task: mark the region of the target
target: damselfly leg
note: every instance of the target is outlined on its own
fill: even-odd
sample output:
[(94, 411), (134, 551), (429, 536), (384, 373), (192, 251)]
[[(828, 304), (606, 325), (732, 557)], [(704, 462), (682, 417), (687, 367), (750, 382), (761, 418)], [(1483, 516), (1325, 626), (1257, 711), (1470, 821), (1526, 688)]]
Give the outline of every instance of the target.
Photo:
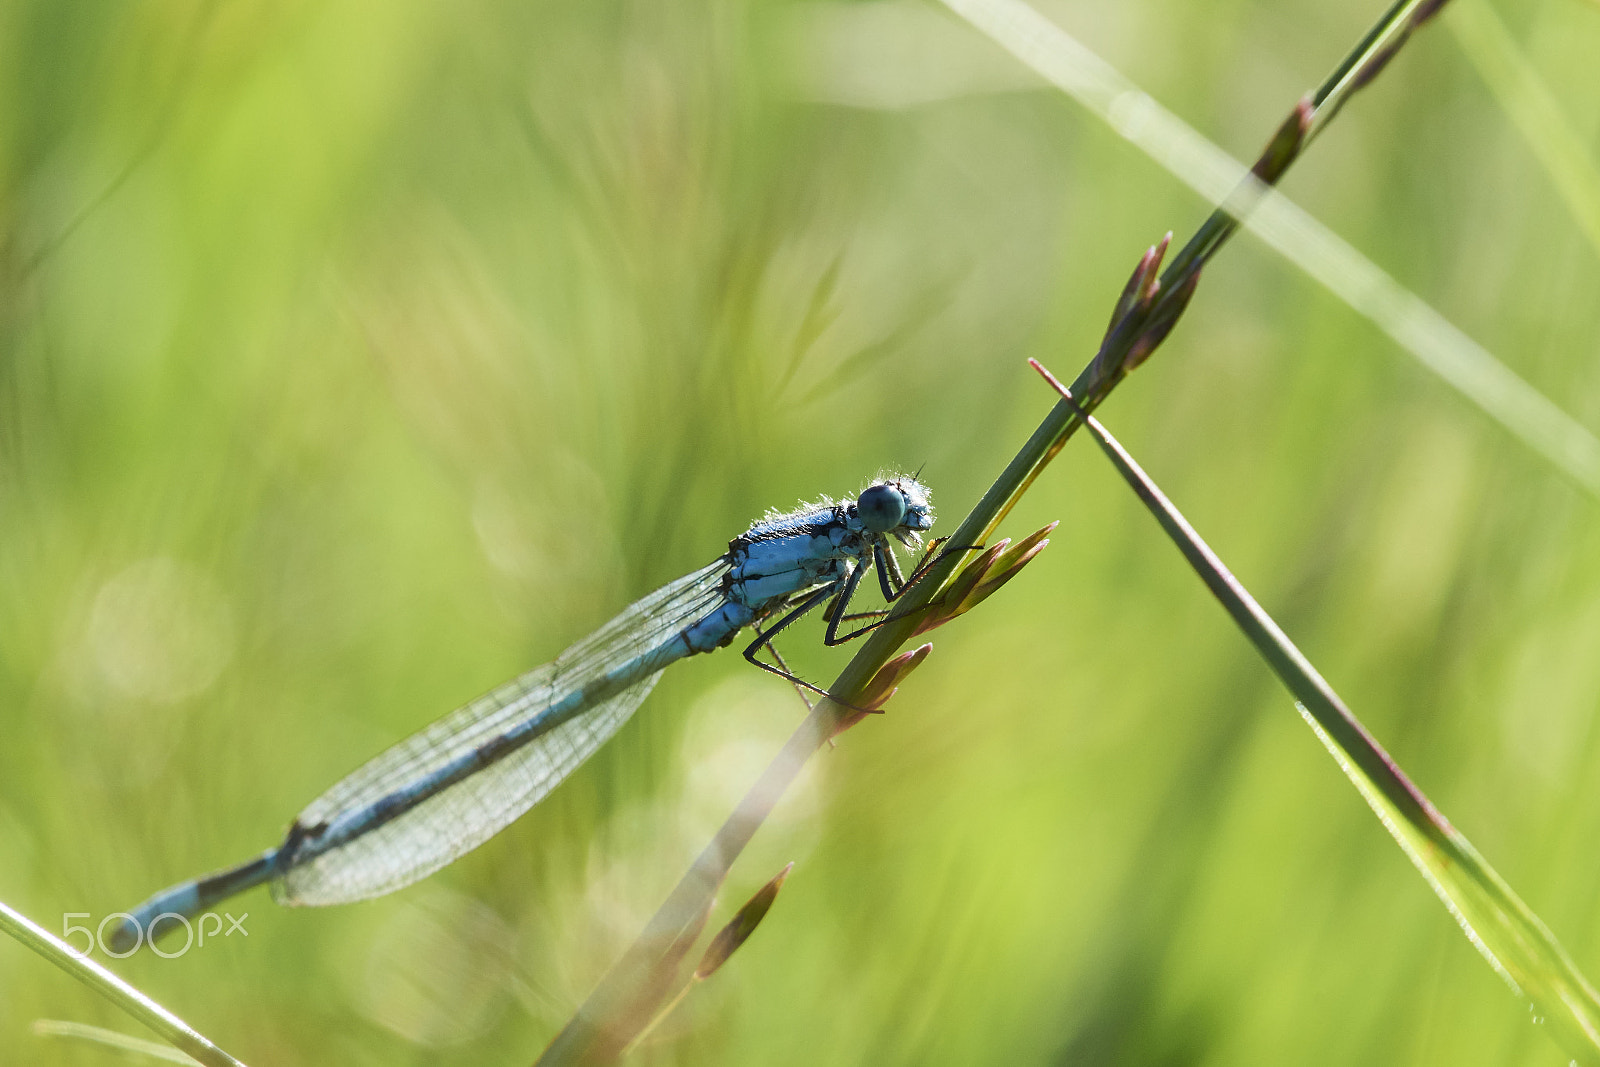
[[(874, 548), (874, 559), (879, 571), (880, 583), (886, 601), (892, 604), (929, 574), (935, 564), (952, 554), (980, 550), (983, 546), (960, 546), (939, 551), (946, 538), (932, 541), (920, 562), (909, 578), (901, 578), (897, 560), (893, 553), (880, 544)], [(854, 590), (854, 583), (850, 583), (848, 587), (828, 609), (830, 623), (823, 642), (830, 647), (847, 642), (871, 632), (892, 620), (912, 613), (897, 615), (888, 610), (841, 614)], [(869, 617), (877, 620), (844, 635), (838, 634), (838, 624), (843, 621)]]
[(771, 656), (776, 666), (791, 683), (797, 694), (810, 712), (814, 707), (813, 701), (807, 692), (807, 688), (787, 666), (775, 643), (764, 639), (768, 636), (763, 628), (763, 620), (759, 620), (752, 625), (758, 640), (764, 641), (764, 647)]
[(836, 584), (830, 584), (809, 594), (796, 606), (770, 627), (743, 650), (743, 656), (747, 661), (763, 670), (776, 674), (799, 686), (823, 696), (829, 696), (827, 691), (800, 678), (785, 668), (764, 662), (756, 658), (756, 654), (764, 647), (772, 648), (776, 652), (773, 642), (776, 636), (806, 614), (822, 604), (835, 594)]

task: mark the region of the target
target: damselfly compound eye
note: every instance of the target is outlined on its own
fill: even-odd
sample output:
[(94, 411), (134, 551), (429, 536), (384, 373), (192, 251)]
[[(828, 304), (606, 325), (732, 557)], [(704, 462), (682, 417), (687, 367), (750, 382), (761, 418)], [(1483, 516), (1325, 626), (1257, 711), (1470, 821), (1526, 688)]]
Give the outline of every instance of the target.
[(904, 495), (897, 489), (882, 484), (869, 487), (861, 493), (857, 503), (858, 514), (864, 526), (873, 533), (887, 533), (902, 524), (906, 514), (906, 503)]

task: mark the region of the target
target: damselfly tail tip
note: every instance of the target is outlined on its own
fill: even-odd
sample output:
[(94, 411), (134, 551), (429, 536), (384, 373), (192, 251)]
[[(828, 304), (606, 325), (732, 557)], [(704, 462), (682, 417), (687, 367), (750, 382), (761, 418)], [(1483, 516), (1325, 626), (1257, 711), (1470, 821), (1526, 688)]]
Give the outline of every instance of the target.
[(118, 956), (129, 954), (141, 944), (143, 939), (143, 931), (131, 916), (123, 916), (104, 938), (105, 945), (109, 953)]

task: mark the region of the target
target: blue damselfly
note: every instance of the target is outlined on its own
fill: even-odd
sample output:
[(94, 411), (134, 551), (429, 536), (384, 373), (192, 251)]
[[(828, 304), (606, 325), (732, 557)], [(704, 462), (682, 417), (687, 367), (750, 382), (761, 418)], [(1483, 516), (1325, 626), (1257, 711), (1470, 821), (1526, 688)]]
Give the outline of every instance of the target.
[(647, 595), (557, 658), (485, 694), (382, 753), (337, 783), (300, 813), (280, 845), (241, 865), (168, 888), (128, 913), (107, 941), (114, 952), (132, 950), (160, 919), (189, 918), (239, 892), (267, 881), (283, 905), (323, 905), (351, 902), (394, 891), (433, 872), (486, 841), (543, 798), (618, 730), (652, 689), (662, 669), (681, 658), (727, 646), (748, 626), (757, 634), (743, 652), (748, 661), (811, 689), (783, 667), (756, 659), (778, 633), (814, 608), (828, 604), (825, 643), (835, 645), (874, 628), (875, 622), (841, 634), (845, 621), (885, 616), (885, 611), (846, 613), (865, 572), (876, 567), (884, 600), (892, 603), (927, 570), (932, 550), (909, 578), (903, 577), (889, 538), (912, 548), (934, 522), (928, 490), (912, 476), (877, 479), (853, 499), (814, 503), (786, 513), (770, 513), (734, 540), (716, 561)]

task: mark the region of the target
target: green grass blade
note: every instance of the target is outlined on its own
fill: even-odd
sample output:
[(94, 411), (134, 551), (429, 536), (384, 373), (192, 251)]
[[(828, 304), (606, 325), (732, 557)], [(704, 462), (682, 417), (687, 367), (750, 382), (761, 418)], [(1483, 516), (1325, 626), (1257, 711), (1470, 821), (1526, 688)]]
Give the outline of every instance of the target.
[[(853, 720), (856, 713), (830, 699), (819, 701), (631, 945), (536, 1061), (542, 1067), (613, 1060), (649, 1020), (688, 941), (699, 931), (730, 868), (814, 752)], [(1068, 398), (1055, 405), (949, 537), (951, 546), (985, 545), (1002, 520), (1080, 424), (1081, 408)], [(924, 578), (897, 602), (896, 612), (870, 635), (828, 690), (839, 699), (857, 705), (904, 643), (917, 632), (925, 610), (968, 555), (963, 550), (941, 555)], [(1180, 314), (1198, 279), (1196, 247), (1214, 252), (1238, 224), (1230, 214), (1241, 168), (1213, 147), (1217, 201), (1230, 200), (1228, 211), (1215, 212), (1186, 247), (1188, 277), (1178, 282), (1171, 267), (1163, 278), (1166, 299), (1178, 300), (1170, 315)], [(1349, 72), (1377, 73), (1369, 62), (1377, 51), (1391, 56), (1410, 30), (1400, 24), (1426, 0), (1406, 0), (1387, 13), (1335, 73), (1323, 95), (1336, 101), (1324, 118), (1332, 117), (1338, 103), (1366, 82)], [(1126, 376), (1130, 351), (1144, 339), (1154, 345), (1172, 326), (1168, 320), (1150, 341), (1151, 326), (1109, 339), (1073, 384), (1091, 410)], [(954, 7), (980, 9), (1018, 20), (1023, 39), (1043, 33), (1043, 49), (1062, 39), (1078, 47), (1024, 4), (1010, 0), (946, 0)], [(1095, 70), (1082, 88), (1117, 88), (1121, 76), (1082, 48)], [(1137, 276), (1156, 269), (1167, 246), (1165, 240), (1142, 260)], [(1600, 442), (1594, 442), (1593, 485), (1600, 492)], [(1115, 92), (1101, 102), (1108, 108), (1120, 100)], [(1107, 377), (1106, 365), (1119, 369)]]
[(1532, 150), (1593, 249), (1600, 254), (1600, 172), (1583, 137), (1579, 134), (1533, 63), (1521, 51), (1488, 0), (1456, 0), (1445, 23), (1454, 34), (1465, 55)]
[(178, 1064), (193, 1065), (199, 1061), (162, 1043), (134, 1037), (109, 1029), (82, 1023), (62, 1020), (38, 1019), (30, 1027), (37, 1036), (63, 1038), (87, 1042), (124, 1052), (133, 1057), (141, 1057)]
[[(1207, 255), (1233, 230), (1229, 214), (1262, 241), (1377, 326), (1426, 367), (1524, 443), (1593, 494), (1600, 496), (1600, 439), (1416, 295), (1282, 194), (1248, 176), (1250, 170), (1152, 99), (1118, 71), (1021, 0), (945, 0), (951, 8), (1021, 61), (1071, 96), (1206, 200), (1227, 205), (1228, 215), (1212, 218), (1174, 260), (1163, 282), (1197, 255)], [(1416, 3), (1397, 6), (1334, 73), (1307, 137), (1320, 130), (1361, 82), (1359, 56), (1393, 47)]]
[(1452, 826), (1369, 733), (1309, 661), (1247, 591), (1134, 460), (1093, 417), (1085, 422), (1106, 455), (1292, 694), (1304, 718), (1485, 959), (1531, 1005), (1567, 1053), (1580, 1063), (1600, 1064), (1600, 998), (1549, 929), (1459, 831)]
[(244, 1067), (240, 1062), (225, 1052), (174, 1014), (94, 960), (79, 956), (71, 947), (4, 903), (0, 903), (0, 930), (31, 949), (74, 977), (150, 1028), (173, 1046), (207, 1067)]

